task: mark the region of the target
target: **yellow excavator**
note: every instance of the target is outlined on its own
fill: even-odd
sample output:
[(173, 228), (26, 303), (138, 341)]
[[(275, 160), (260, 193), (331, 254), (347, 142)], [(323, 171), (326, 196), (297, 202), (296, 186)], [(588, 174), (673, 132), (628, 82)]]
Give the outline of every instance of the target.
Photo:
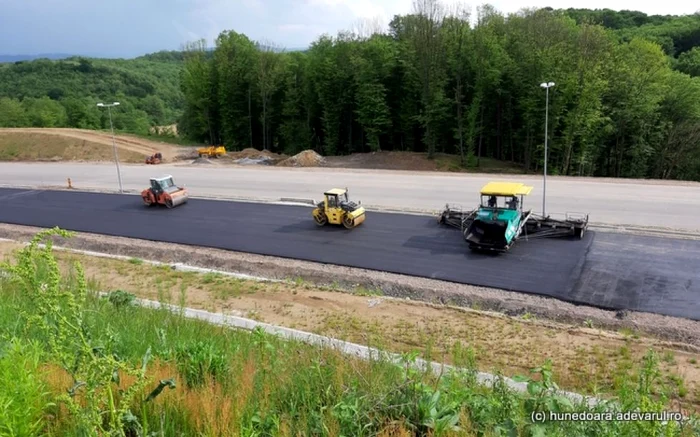
[(338, 225), (342, 224), (345, 228), (350, 229), (355, 228), (365, 221), (366, 214), (364, 208), (357, 203), (350, 201), (348, 197), (347, 189), (334, 188), (324, 193), (324, 200), (318, 203), (312, 212), (312, 216), (318, 226), (324, 226), (329, 223), (334, 225)]

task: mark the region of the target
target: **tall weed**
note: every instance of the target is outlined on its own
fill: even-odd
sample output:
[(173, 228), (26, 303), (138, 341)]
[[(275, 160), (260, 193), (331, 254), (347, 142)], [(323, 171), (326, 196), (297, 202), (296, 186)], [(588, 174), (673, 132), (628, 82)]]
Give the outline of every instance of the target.
[[(150, 356), (144, 356), (141, 366), (132, 366), (114, 353), (110, 346), (111, 329), (106, 323), (102, 326), (90, 326), (89, 319), (85, 317), (88, 295), (86, 279), (81, 264), (75, 263), (71, 272), (64, 277), (52, 252), (52, 236), (71, 237), (71, 233), (56, 228), (39, 232), (17, 256), (17, 263), (13, 265), (5, 263), (1, 266), (26, 302), (19, 315), (27, 322), (25, 335), (29, 335), (29, 329), (34, 328), (38, 333), (49, 360), (55, 362), (71, 376), (73, 385), (55, 399), (66, 407), (76, 420), (78, 433), (85, 436), (100, 435), (126, 436), (127, 423), (135, 422), (131, 407), (135, 396), (149, 381), (146, 375), (146, 366)], [(134, 383), (127, 387), (121, 387), (120, 378), (124, 374), (134, 377)]]
[(18, 339), (13, 339), (0, 346), (0, 436), (15, 436), (30, 437), (42, 435), (45, 427), (44, 416), (54, 405), (51, 401), (51, 395), (46, 384), (40, 376), (41, 348), (36, 342), (23, 342)]

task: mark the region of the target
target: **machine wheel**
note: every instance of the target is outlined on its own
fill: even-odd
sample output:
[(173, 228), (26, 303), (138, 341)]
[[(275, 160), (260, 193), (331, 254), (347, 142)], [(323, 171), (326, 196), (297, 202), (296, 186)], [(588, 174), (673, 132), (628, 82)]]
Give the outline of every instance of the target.
[(577, 229), (576, 234), (576, 235), (579, 239), (583, 239), (585, 231), (584, 227), (579, 229)]
[(320, 226), (324, 226), (327, 224), (328, 220), (326, 214), (323, 212), (321, 212), (317, 215), (313, 215), (314, 220), (317, 225)]
[(354, 226), (354, 220), (351, 216), (347, 215), (344, 215), (342, 220), (344, 227), (348, 229), (352, 229)]
[(167, 208), (173, 208), (173, 204), (172, 199), (169, 198), (165, 200), (165, 204)]

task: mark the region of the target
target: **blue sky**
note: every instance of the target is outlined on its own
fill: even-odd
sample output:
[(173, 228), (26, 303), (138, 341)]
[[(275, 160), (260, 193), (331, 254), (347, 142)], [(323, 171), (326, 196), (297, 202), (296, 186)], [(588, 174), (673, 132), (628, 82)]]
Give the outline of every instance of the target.
[[(67, 53), (95, 56), (131, 57), (160, 50), (176, 50), (184, 42), (205, 37), (211, 46), (221, 30), (234, 30), (245, 34), (255, 40), (268, 40), (289, 48), (304, 47), (323, 33), (336, 34), (339, 30), (352, 28), (359, 20), (373, 20), (385, 26), (393, 15), (411, 13), (413, 0), (149, 0), (0, 0), (0, 55), (51, 53)], [(574, 7), (624, 9), (640, 10), (649, 14), (687, 14), (695, 12), (698, 8), (693, 1), (683, 0), (655, 1), (611, 0), (495, 0), (490, 3), (502, 12), (514, 12), (523, 7), (550, 7), (559, 8)], [(446, 4), (453, 4), (458, 0), (442, 0)], [(484, 2), (471, 2), (474, 7)]]

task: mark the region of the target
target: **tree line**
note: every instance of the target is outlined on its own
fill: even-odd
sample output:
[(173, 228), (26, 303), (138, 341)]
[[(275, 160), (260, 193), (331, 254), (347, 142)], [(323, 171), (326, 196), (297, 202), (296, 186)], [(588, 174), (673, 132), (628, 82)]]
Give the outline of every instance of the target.
[(479, 7), (474, 26), (469, 12), (461, 7), (448, 8), (437, 0), (415, 0), (413, 14), (394, 17), (387, 30), (368, 25), (333, 36), (323, 35), (305, 52), (278, 53), (269, 42), (262, 45), (235, 31), (222, 31), (211, 50), (204, 41), (190, 42), (185, 48), (181, 85), (186, 100), (178, 130), (194, 139), (238, 149), (251, 146), (291, 154), (309, 148), (328, 155), (387, 150), (458, 154), (464, 166), (478, 167), (482, 156), (518, 163), (528, 170), (540, 170), (544, 156), (545, 91), (539, 84), (554, 81), (549, 97), (548, 169), (552, 174), (621, 177), (700, 179), (700, 80), (699, 75), (700, 15), (681, 17), (650, 17), (637, 13), (539, 9), (504, 15), (487, 5)]

